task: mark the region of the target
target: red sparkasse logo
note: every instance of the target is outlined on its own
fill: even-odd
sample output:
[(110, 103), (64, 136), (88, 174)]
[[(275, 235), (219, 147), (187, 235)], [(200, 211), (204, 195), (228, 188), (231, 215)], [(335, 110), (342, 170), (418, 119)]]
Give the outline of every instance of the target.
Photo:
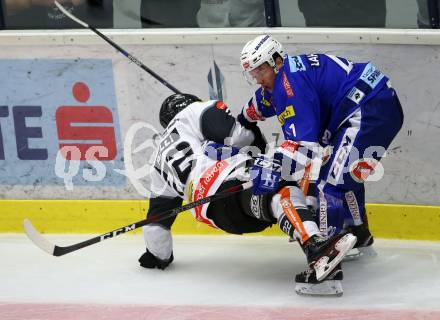
[[(86, 105), (74, 106), (63, 106), (58, 107), (55, 114), (60, 150), (63, 157), (68, 160), (97, 160), (106, 161), (115, 159), (117, 152), (117, 147), (112, 110), (105, 106), (90, 106)], [(79, 103), (86, 103), (90, 97), (90, 91), (88, 85), (82, 82), (76, 82), (72, 89), (73, 96)], [(102, 148), (106, 151), (102, 153), (93, 150), (96, 148)], [(82, 141), (92, 141), (97, 139), (100, 143), (85, 143)], [(78, 150), (78, 154), (72, 152), (72, 147)], [(75, 125), (79, 123), (81, 126)]]

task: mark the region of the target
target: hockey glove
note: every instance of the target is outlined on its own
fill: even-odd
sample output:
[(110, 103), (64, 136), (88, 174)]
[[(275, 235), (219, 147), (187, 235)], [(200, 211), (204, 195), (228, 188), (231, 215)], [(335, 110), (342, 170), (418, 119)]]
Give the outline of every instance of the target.
[(219, 143), (214, 142), (207, 144), (204, 150), (204, 154), (210, 158), (218, 161), (226, 159), (231, 157), (239, 153), (239, 149), (235, 147), (231, 146), (229, 146)]
[(253, 182), (252, 193), (255, 195), (260, 195), (277, 191), (281, 180), (281, 165), (282, 155), (279, 153), (275, 153), (274, 157), (270, 158), (264, 155), (260, 155), (256, 158), (253, 166), (251, 169), (251, 178)]
[(171, 255), (169, 259), (163, 260), (155, 256), (147, 249), (145, 253), (139, 258), (140, 265), (145, 268), (153, 269), (156, 268), (163, 270), (167, 268), (172, 262), (174, 260), (173, 253), (171, 253)]
[(265, 152), (267, 146), (267, 142), (256, 122), (251, 122), (247, 120), (246, 119), (241, 112), (237, 117), (237, 121), (244, 127), (249, 130), (254, 134), (254, 140), (252, 144), (254, 146), (258, 147), (261, 153)]

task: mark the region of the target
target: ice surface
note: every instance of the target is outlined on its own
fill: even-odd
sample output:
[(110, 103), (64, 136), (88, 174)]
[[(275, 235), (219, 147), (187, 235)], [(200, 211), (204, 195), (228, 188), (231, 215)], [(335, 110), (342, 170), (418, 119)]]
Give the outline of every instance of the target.
[[(294, 291), (294, 275), (306, 267), (305, 258), (297, 243), (290, 243), (283, 237), (233, 236), (174, 236), (174, 263), (166, 270), (149, 270), (139, 267), (137, 260), (145, 249), (141, 235), (128, 235), (109, 240), (61, 257), (53, 257), (42, 251), (31, 243), (24, 234), (2, 234), (0, 240), (0, 319), (24, 319), (27, 304), (36, 304), (32, 310), (40, 310), (41, 316), (34, 319), (56, 319), (50, 316), (56, 305), (82, 305), (83, 312), (92, 305), (105, 305), (108, 311), (118, 305), (120, 311), (128, 306), (149, 306), (151, 312), (162, 306), (182, 310), (212, 310), (221, 307), (225, 315), (232, 310), (258, 310), (268, 308), (281, 317), (282, 310), (296, 310), (298, 315), (303, 312), (301, 319), (306, 319), (317, 309), (325, 311), (325, 320), (332, 319), (328, 310), (335, 310), (338, 319), (382, 319), (376, 314), (363, 313), (363, 318), (349, 316), (341, 317), (340, 309), (348, 310), (390, 311), (386, 319), (394, 319), (391, 313), (397, 313), (396, 319), (440, 319), (440, 243), (434, 242), (386, 240), (376, 239), (375, 248), (379, 256), (372, 259), (365, 258), (344, 263), (344, 295), (339, 298), (322, 298), (297, 296)], [(67, 245), (88, 239), (89, 235), (48, 235), (48, 239), (58, 245)], [(186, 316), (166, 318), (164, 312), (155, 313), (154, 319), (222, 319), (222, 313), (215, 312), (216, 317), (195, 315), (191, 312)], [(260, 319), (279, 319), (272, 313)], [(73, 310), (65, 306), (63, 310)], [(101, 319), (114, 319), (109, 316)]]

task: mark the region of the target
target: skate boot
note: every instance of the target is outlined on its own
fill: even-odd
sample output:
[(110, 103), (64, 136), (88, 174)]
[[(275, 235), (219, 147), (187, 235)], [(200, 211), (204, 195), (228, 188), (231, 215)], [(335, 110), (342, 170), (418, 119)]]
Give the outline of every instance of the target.
[(157, 268), (163, 270), (164, 270), (173, 262), (174, 258), (174, 257), (172, 252), (171, 255), (169, 259), (164, 260), (160, 259), (152, 254), (147, 248), (146, 251), (139, 259), (140, 266), (151, 269)]
[(320, 281), (316, 280), (316, 273), (314, 269), (309, 269), (295, 276), (295, 292), (300, 295), (321, 296), (342, 296), (343, 294), (342, 279), (343, 281), (343, 272), (340, 263), (334, 269), (324, 280)]
[(351, 233), (357, 237), (357, 241), (353, 249), (348, 253), (344, 259), (344, 261), (349, 261), (356, 260), (364, 256), (372, 258), (378, 256), (372, 245), (374, 243), (374, 239), (369, 230), (366, 224), (356, 226), (348, 226), (345, 230)]
[(368, 228), (369, 227), (364, 224), (356, 226), (348, 226), (345, 230), (350, 233), (351, 233), (357, 237), (357, 241), (354, 247), (355, 248), (371, 246), (374, 242), (374, 239), (370, 232)]
[(321, 281), (329, 275), (333, 270), (342, 260), (347, 253), (352, 249), (358, 239), (351, 233), (344, 233), (332, 237), (328, 239), (320, 235), (314, 235), (302, 246), (307, 258), (310, 268), (315, 270), (317, 281)]

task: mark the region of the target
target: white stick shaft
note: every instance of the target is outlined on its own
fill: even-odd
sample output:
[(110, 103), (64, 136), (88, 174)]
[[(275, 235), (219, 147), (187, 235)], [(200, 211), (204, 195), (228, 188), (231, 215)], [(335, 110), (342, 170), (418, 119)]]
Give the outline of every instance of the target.
[(69, 12), (59, 3), (55, 0), (54, 3), (62, 13), (74, 21), (83, 26), (86, 28), (89, 28), (89, 25), (84, 22), (76, 17), (74, 16)]

